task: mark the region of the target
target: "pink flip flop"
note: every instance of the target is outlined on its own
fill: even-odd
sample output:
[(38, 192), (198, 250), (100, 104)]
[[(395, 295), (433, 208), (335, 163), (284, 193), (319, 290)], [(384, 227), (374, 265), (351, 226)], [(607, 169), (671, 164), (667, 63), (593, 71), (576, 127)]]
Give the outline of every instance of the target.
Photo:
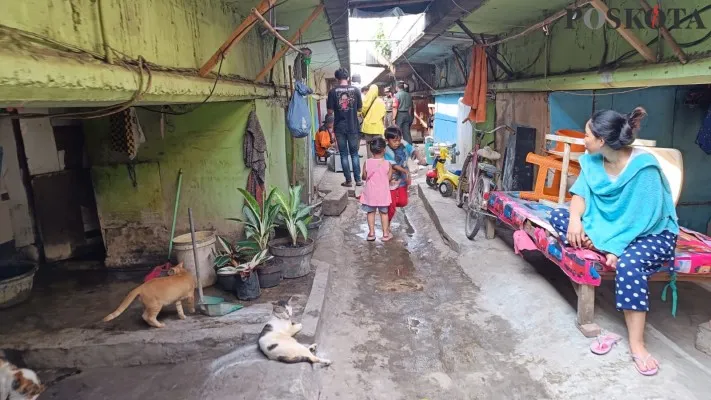
[(591, 352), (598, 355), (604, 355), (610, 352), (615, 345), (622, 340), (622, 337), (616, 334), (609, 332), (601, 332), (591, 344), (590, 347)]
[(641, 361), (645, 368), (649, 367), (648, 366), (648, 362), (650, 359), (655, 361), (657, 365), (659, 365), (658, 361), (651, 356), (651, 354), (644, 358), (644, 359), (634, 354), (632, 354), (633, 363), (635, 367), (639, 373), (645, 376), (652, 376), (657, 374), (659, 369), (658, 367), (644, 371), (639, 368), (637, 361)]
[(390, 241), (393, 238), (392, 234), (388, 234), (384, 236), (380, 239), (384, 242)]

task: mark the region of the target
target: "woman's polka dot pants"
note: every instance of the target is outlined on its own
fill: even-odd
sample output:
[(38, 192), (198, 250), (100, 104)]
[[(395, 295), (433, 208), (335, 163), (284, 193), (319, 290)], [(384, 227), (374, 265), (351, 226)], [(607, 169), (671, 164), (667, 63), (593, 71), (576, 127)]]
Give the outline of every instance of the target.
[[(639, 237), (632, 242), (618, 258), (615, 285), (616, 306), (618, 310), (649, 311), (648, 277), (659, 271), (666, 262), (674, 260), (676, 241), (676, 235), (667, 231), (658, 234)], [(557, 209), (552, 211), (550, 221), (564, 245), (569, 245), (566, 238), (569, 219), (569, 213), (567, 209)]]

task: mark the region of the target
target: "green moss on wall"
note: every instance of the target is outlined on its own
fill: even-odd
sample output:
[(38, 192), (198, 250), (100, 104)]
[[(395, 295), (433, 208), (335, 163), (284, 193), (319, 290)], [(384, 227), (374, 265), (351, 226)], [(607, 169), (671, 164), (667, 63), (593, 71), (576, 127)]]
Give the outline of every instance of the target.
[[(180, 116), (166, 116), (164, 136), (161, 138), (160, 115), (143, 111), (139, 112), (139, 118), (147, 141), (141, 145), (135, 163), (135, 188), (126, 166), (128, 159), (109, 150), (108, 119), (87, 121), (85, 127), (87, 147), (89, 151), (99, 214), (103, 230), (130, 227), (150, 227), (146, 247), (158, 251), (164, 251), (172, 218), (178, 173), (182, 168), (183, 180), (177, 226), (177, 233), (188, 231), (187, 207), (192, 207), (198, 229), (212, 229), (227, 235), (237, 235), (241, 232), (237, 223), (226, 221), (226, 217), (240, 217), (243, 200), (237, 189), (245, 187), (249, 170), (244, 166), (243, 143), (248, 117), (252, 110), (256, 110), (268, 144), (267, 185), (273, 185), (283, 189), (287, 188), (284, 116), (283, 108), (273, 106), (264, 101), (251, 102), (231, 102), (206, 104), (194, 112)], [(109, 254), (117, 253), (107, 249)]]

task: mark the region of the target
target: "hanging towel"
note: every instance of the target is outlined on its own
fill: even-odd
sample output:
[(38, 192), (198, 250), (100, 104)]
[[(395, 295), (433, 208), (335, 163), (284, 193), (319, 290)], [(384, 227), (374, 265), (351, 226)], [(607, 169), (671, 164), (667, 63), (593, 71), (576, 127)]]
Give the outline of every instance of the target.
[(700, 146), (703, 151), (711, 156), (711, 106), (708, 111), (700, 129), (697, 136), (696, 144)]
[(243, 154), (246, 167), (251, 169), (248, 179), (246, 190), (255, 197), (261, 206), (263, 198), (262, 194), (264, 189), (266, 170), (266, 156), (267, 146), (265, 137), (255, 111), (252, 111), (249, 116), (243, 147)]
[(471, 108), (469, 115), (464, 122), (470, 121), (476, 123), (481, 123), (486, 121), (486, 96), (488, 84), (487, 56), (483, 47), (478, 46), (473, 49), (471, 70), (463, 98), (462, 102)]
[(264, 184), (266, 171), (266, 157), (267, 145), (265, 137), (255, 111), (252, 111), (249, 116), (243, 149), (244, 153), (245, 166), (252, 169), (255, 172), (260, 184)]

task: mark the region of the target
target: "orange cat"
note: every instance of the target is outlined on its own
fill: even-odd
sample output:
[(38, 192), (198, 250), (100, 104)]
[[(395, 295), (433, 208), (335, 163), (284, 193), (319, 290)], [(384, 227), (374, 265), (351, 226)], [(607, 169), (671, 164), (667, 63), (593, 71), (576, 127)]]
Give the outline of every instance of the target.
[(196, 281), (193, 275), (183, 267), (182, 263), (169, 270), (168, 276), (156, 278), (144, 283), (130, 292), (115, 311), (104, 318), (103, 321), (107, 322), (117, 317), (124, 312), (138, 295), (144, 306), (144, 311), (142, 317), (148, 324), (154, 327), (161, 328), (165, 326), (156, 319), (163, 306), (171, 304), (175, 304), (180, 319), (185, 319), (181, 301), (185, 299), (188, 301), (188, 306), (191, 313), (195, 313), (194, 292), (196, 285)]

